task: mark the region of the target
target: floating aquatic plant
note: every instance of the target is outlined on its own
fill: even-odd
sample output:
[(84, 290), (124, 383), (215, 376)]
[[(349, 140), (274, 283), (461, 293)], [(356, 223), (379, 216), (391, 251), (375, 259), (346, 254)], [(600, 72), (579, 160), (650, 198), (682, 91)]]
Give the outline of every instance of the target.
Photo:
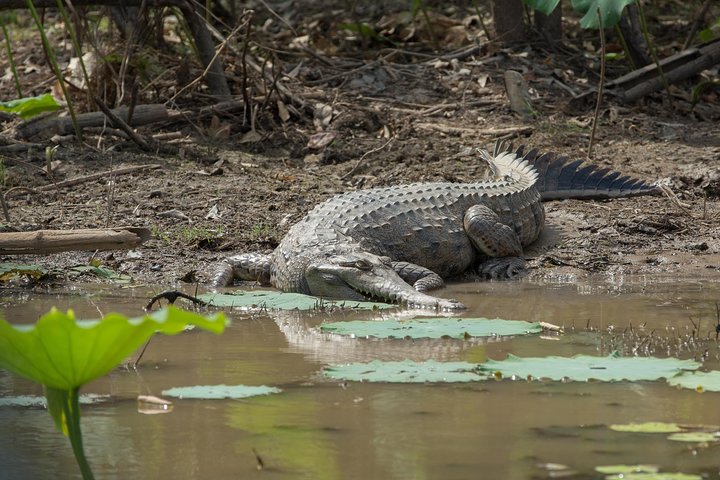
[(520, 321), (478, 318), (425, 318), (404, 320), (398, 319), (389, 319), (380, 321), (374, 320), (365, 321), (361, 320), (341, 322), (324, 323), (319, 327), (322, 332), (361, 337), (390, 338), (460, 338), (522, 335), (542, 332), (541, 324)]
[(700, 363), (690, 360), (682, 360), (671, 358), (639, 357), (622, 357), (617, 354), (612, 354), (606, 357), (579, 355), (572, 357), (563, 357), (553, 356), (545, 357), (525, 358), (509, 355), (506, 359), (499, 361), (490, 360), (480, 365), (482, 371), (492, 373), (497, 377), (512, 377), (516, 378), (585, 381), (653, 381), (662, 378), (670, 378), (684, 371), (700, 368)]

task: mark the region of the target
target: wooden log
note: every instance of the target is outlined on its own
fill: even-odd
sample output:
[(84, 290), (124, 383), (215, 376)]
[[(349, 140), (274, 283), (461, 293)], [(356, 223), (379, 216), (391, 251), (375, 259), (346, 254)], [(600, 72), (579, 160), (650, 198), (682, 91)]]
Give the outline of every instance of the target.
[(0, 233), (0, 255), (41, 254), (55, 253), (66, 251), (127, 249), (136, 247), (151, 237), (149, 229), (140, 227), (117, 227), (119, 228), (97, 229), (60, 230), (42, 230), (27, 232), (12, 232)]
[[(25, 138), (30, 138), (41, 133), (53, 135), (53, 134), (66, 135), (74, 132), (71, 117), (45, 117), (37, 120), (31, 120), (22, 124), (17, 127), (19, 135)], [(128, 123), (129, 107), (122, 107), (111, 110), (113, 113), (131, 126), (140, 126), (168, 120), (169, 116), (167, 109), (161, 104), (135, 105), (132, 117)], [(82, 114), (76, 116), (80, 128), (99, 127), (109, 122), (104, 112), (91, 112)]]
[[(685, 50), (660, 61), (666, 81), (670, 84), (676, 83), (691, 77), (716, 64), (720, 63), (720, 38), (705, 44)], [(632, 102), (648, 94), (662, 89), (664, 84), (655, 64), (650, 64), (621, 77), (609, 83), (607, 88), (615, 90), (624, 101)]]

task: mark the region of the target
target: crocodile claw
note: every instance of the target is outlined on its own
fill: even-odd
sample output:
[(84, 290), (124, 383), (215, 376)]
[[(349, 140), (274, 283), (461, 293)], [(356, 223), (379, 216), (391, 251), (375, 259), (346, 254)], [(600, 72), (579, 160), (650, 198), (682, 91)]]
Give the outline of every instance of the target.
[(499, 280), (515, 279), (526, 273), (526, 263), (524, 259), (517, 257), (501, 257), (497, 258), (492, 258), (480, 264), (478, 268), (478, 274), (486, 279)]

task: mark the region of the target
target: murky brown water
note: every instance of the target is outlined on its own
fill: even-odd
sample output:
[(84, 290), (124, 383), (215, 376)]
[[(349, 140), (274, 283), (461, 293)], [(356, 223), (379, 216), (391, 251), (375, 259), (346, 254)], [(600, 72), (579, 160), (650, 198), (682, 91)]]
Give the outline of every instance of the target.
[[(580, 474), (572, 478), (603, 478), (592, 471), (596, 465), (654, 463), (667, 472), (703, 473), (708, 478), (720, 478), (717, 447), (702, 448), (668, 440), (662, 435), (624, 435), (605, 428), (612, 423), (655, 421), (720, 425), (720, 394), (673, 389), (662, 382), (600, 384), (511, 381), (443, 385), (341, 384), (320, 377), (322, 365), (354, 361), (412, 359), (479, 361), (504, 358), (507, 352), (522, 356), (591, 354), (604, 356), (616, 347), (631, 348), (632, 339), (623, 340), (621, 332), (681, 338), (700, 320), (701, 337), (714, 336), (716, 301), (720, 301), (720, 279), (676, 281), (659, 278), (618, 279), (596, 284), (510, 282), (457, 284), (442, 292), (471, 306), (465, 315), (549, 322), (566, 327), (566, 336), (516, 338), (484, 343), (446, 340), (409, 342), (323, 338), (307, 328), (337, 317), (327, 314), (274, 313), (266, 315), (232, 312), (233, 324), (221, 337), (202, 332), (153, 339), (137, 372), (120, 369), (84, 388), (82, 393), (112, 394), (112, 401), (84, 407), (83, 428), (87, 453), (98, 479), (224, 479), (255, 478), (360, 479), (549, 478), (548, 470), (537, 466), (553, 462), (568, 465)], [(57, 433), (49, 415), (42, 409), (4, 407), (0, 409), (0, 479), (80, 478), (68, 441)], [(74, 291), (32, 295), (2, 309), (2, 316), (13, 321), (32, 321), (53, 306), (74, 308), (79, 317), (97, 317), (99, 312), (119, 311), (135, 316), (150, 296), (146, 290), (111, 287), (101, 291), (79, 287)], [(173, 386), (223, 384), (279, 385), (283, 394), (242, 400), (175, 400), (172, 413), (153, 415), (138, 414), (137, 394), (156, 394)], [(0, 370), (0, 396), (43, 393), (39, 387)], [(719, 347), (712, 341), (706, 367), (720, 370)], [(680, 357), (691, 358), (699, 353), (690, 346), (679, 350)], [(265, 468), (259, 471), (254, 451), (262, 458)], [(342, 313), (342, 320), (369, 315)]]

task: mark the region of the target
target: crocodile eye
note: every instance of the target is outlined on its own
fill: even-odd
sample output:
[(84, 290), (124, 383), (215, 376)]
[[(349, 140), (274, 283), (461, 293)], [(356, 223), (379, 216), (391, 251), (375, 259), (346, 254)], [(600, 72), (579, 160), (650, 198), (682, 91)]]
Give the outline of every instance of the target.
[(372, 266), (368, 261), (364, 260), (357, 260), (354, 265), (357, 268), (361, 270), (371, 270)]

